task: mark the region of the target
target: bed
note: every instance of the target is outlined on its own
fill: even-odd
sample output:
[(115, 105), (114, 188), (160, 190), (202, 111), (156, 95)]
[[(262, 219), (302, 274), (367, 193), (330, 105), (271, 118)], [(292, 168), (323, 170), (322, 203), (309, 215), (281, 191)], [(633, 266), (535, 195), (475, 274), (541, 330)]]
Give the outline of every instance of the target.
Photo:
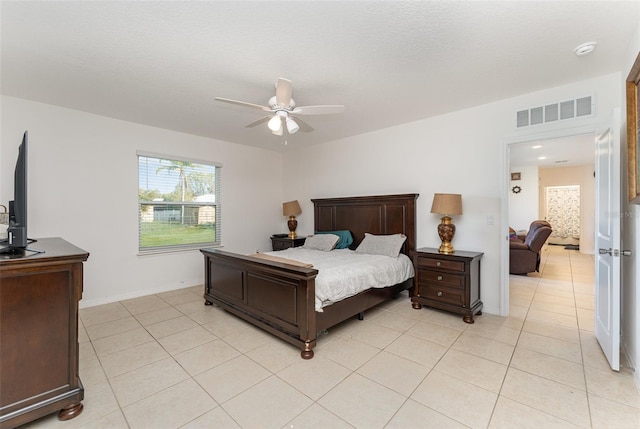
[[(206, 305), (216, 304), (231, 313), (300, 348), (302, 359), (312, 359), (317, 340), (317, 333), (355, 316), (361, 317), (366, 310), (395, 297), (404, 290), (412, 290), (413, 278), (392, 286), (381, 288), (373, 288), (341, 300), (316, 311), (315, 282), (319, 272), (316, 268), (298, 264), (280, 262), (249, 255), (243, 255), (212, 248), (200, 249), (204, 256), (205, 268), (204, 300)], [(416, 244), (416, 201), (418, 194), (391, 195), (314, 199), (314, 228), (316, 232), (343, 230), (350, 230), (354, 239), (350, 249), (355, 249), (367, 233), (378, 235), (403, 234), (407, 237), (400, 251), (413, 260)]]

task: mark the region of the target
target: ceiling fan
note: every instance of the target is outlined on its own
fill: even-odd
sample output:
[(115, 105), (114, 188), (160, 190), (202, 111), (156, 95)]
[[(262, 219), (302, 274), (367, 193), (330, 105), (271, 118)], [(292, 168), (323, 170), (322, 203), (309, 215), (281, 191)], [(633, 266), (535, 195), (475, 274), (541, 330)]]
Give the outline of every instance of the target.
[(297, 116), (300, 115), (314, 115), (342, 113), (346, 108), (342, 105), (328, 105), (306, 106), (296, 107), (295, 101), (292, 97), (292, 81), (284, 78), (278, 78), (275, 85), (276, 91), (275, 96), (271, 97), (268, 102), (268, 106), (264, 106), (256, 104), (224, 98), (218, 97), (214, 99), (218, 101), (261, 110), (270, 114), (246, 125), (247, 128), (251, 128), (263, 123), (267, 122), (268, 127), (276, 136), (282, 136), (285, 129), (286, 128), (288, 134), (293, 134), (299, 130), (305, 132), (310, 132), (314, 129)]

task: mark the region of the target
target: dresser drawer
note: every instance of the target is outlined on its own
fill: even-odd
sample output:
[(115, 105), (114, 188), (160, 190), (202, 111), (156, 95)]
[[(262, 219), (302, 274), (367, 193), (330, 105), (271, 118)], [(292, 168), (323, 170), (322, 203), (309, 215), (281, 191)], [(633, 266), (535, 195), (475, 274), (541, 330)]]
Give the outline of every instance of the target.
[(419, 269), (418, 276), (418, 280), (420, 284), (430, 284), (436, 286), (448, 287), (453, 288), (464, 289), (465, 285), (465, 279), (464, 275), (453, 274), (444, 272), (428, 270)]
[(273, 241), (272, 243), (272, 247), (273, 251), (284, 250), (288, 248), (293, 247), (292, 244), (284, 241)]
[(419, 295), (423, 298), (435, 301), (452, 304), (460, 307), (464, 307), (464, 291), (457, 289), (453, 289), (445, 287), (440, 287), (436, 285), (429, 284), (427, 285), (419, 285)]
[(303, 246), (305, 242), (306, 238), (304, 237), (300, 237), (293, 239), (286, 237), (276, 237), (271, 237), (272, 245), (272, 250), (275, 251), (284, 250), (289, 248)]
[(465, 266), (464, 262), (446, 260), (442, 260), (422, 257), (417, 257), (417, 263), (418, 267), (444, 269), (453, 271), (464, 272), (465, 270)]

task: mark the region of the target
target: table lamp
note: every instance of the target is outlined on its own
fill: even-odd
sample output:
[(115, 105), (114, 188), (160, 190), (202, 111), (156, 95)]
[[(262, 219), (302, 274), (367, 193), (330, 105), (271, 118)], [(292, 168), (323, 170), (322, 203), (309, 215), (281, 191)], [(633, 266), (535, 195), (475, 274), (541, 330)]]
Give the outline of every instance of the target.
[(456, 252), (451, 242), (455, 234), (455, 226), (451, 221), (450, 215), (462, 215), (462, 207), (461, 194), (447, 194), (435, 193), (431, 209), (431, 213), (442, 214), (441, 222), (438, 226), (438, 234), (442, 242), (438, 252), (445, 254), (452, 254)]
[(297, 200), (296, 200), (283, 203), (283, 216), (289, 216), (288, 222), (287, 222), (289, 230), (290, 231), (288, 237), (294, 240), (297, 236), (295, 231), (297, 227), (297, 221), (295, 216), (301, 214), (301, 209), (299, 204)]

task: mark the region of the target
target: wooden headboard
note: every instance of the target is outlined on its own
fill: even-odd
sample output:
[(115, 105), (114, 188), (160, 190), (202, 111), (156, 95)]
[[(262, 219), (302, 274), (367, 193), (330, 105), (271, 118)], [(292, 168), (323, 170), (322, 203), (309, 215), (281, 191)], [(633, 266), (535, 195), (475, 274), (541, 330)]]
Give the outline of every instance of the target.
[(398, 195), (365, 196), (318, 199), (311, 200), (314, 204), (314, 231), (350, 230), (355, 241), (350, 248), (355, 249), (364, 237), (365, 233), (380, 235), (403, 233), (407, 238), (401, 251), (411, 258), (416, 248), (416, 200), (420, 194), (402, 194)]

